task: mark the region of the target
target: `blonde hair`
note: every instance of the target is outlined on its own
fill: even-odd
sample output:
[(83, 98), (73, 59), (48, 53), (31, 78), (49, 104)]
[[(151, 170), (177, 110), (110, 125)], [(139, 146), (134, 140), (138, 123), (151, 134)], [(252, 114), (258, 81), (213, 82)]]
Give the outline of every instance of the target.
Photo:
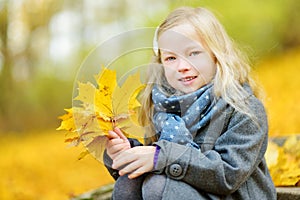
[[(255, 88), (254, 81), (249, 77), (250, 66), (247, 58), (235, 45), (219, 21), (211, 12), (204, 8), (181, 7), (171, 12), (158, 28), (157, 33), (157, 39), (164, 31), (183, 24), (188, 24), (192, 26), (200, 37), (201, 41), (208, 50), (211, 51), (216, 60), (217, 70), (213, 80), (214, 94), (217, 98), (221, 97), (236, 110), (246, 114), (252, 116), (246, 100), (249, 95), (249, 93), (244, 89), (243, 84), (248, 83), (251, 88)], [(154, 131), (151, 123), (153, 111), (151, 97), (153, 82), (163, 86), (165, 81), (163, 68), (158, 65), (161, 65), (160, 51), (158, 51), (158, 55), (154, 57), (154, 61), (157, 65), (150, 66), (148, 74), (148, 84), (143, 94), (142, 107), (142, 111), (140, 117), (140, 121), (144, 126), (149, 125), (150, 132)]]

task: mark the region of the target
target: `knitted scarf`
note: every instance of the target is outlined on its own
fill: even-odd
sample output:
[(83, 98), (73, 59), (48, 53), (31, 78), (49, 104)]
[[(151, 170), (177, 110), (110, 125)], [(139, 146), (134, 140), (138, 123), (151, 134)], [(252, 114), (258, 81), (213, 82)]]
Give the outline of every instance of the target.
[(213, 93), (213, 84), (209, 84), (202, 87), (196, 91), (191, 93), (178, 96), (173, 95), (168, 97), (155, 85), (152, 90), (152, 100), (154, 104), (154, 110), (153, 121), (156, 132), (159, 136), (159, 140), (163, 140), (162, 139), (180, 144), (194, 147), (200, 149), (199, 147), (193, 140), (199, 129), (200, 129), (209, 123), (210, 120), (221, 110), (223, 110), (226, 105), (225, 101), (221, 99), (215, 100)]

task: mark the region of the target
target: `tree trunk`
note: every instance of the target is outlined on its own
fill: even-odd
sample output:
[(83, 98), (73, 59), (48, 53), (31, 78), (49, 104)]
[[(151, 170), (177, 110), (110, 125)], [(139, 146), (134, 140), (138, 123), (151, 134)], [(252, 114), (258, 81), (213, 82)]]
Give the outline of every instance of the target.
[(1, 59), (2, 61), (0, 69), (0, 130), (4, 130), (3, 129), (6, 123), (7, 124), (8, 120), (10, 120), (12, 113), (10, 113), (11, 103), (10, 98), (12, 98), (14, 89), (13, 84), (11, 65), (12, 62), (8, 46), (8, 27), (9, 23), (8, 12), (8, 1), (5, 1), (1, 3), (3, 4), (0, 9), (0, 25), (1, 29), (0, 33), (1, 43)]

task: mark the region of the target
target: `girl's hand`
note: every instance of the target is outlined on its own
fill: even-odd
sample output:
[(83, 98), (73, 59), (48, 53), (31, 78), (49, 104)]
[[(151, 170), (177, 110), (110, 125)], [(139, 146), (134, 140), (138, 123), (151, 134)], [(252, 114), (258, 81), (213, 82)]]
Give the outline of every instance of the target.
[(153, 146), (137, 146), (122, 152), (113, 159), (113, 163), (112, 168), (117, 169), (121, 168), (120, 169), (118, 174), (122, 176), (129, 173), (128, 177), (131, 179), (135, 178), (147, 172), (149, 172), (153, 169), (154, 165), (153, 161), (155, 152), (155, 147)]
[(106, 148), (108, 156), (112, 159), (114, 159), (122, 152), (126, 150), (131, 148), (130, 144), (127, 138), (123, 135), (122, 131), (118, 128), (116, 128), (112, 131), (107, 132), (109, 133), (108, 137), (109, 139), (107, 143), (106, 144)]

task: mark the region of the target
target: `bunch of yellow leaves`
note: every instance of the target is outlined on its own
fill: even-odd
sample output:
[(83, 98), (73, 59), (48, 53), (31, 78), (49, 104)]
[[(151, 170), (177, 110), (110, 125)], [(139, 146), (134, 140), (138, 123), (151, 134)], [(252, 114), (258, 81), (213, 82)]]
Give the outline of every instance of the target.
[(114, 127), (119, 127), (127, 137), (135, 138), (140, 140), (142, 139), (143, 129), (138, 123), (137, 117), (140, 104), (137, 99), (137, 96), (144, 87), (140, 80), (140, 77), (138, 73), (129, 76), (122, 85), (121, 87), (118, 85), (116, 71), (110, 70), (106, 68), (102, 68), (101, 72), (95, 76), (97, 87), (90, 82), (84, 83), (78, 81), (78, 95), (73, 99), (80, 102), (80, 106), (74, 106), (69, 109), (64, 109), (67, 113), (60, 117), (62, 124), (56, 130), (66, 130), (72, 133), (76, 133), (76, 135), (68, 136), (65, 142), (69, 142), (72, 146), (77, 146), (81, 143), (85, 146), (87, 150), (81, 153), (79, 159), (83, 158), (86, 154), (91, 153), (97, 160), (102, 161), (102, 155), (108, 131), (114, 129)]
[(300, 186), (300, 148), (299, 141), (296, 135), (287, 137), (282, 147), (274, 142), (269, 142), (268, 149), (266, 153), (266, 160), (275, 186)]

